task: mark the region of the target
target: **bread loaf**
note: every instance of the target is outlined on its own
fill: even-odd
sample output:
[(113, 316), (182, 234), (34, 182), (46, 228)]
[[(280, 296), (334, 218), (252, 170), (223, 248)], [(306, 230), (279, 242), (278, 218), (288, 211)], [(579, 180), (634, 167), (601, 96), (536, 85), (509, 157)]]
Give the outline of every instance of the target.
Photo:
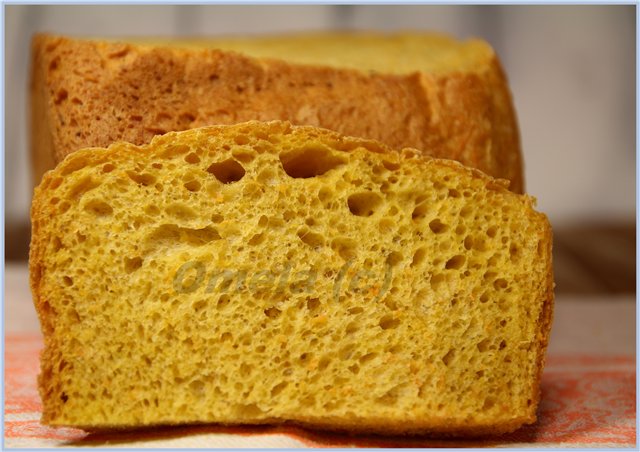
[(551, 231), (546, 217), (533, 209), (533, 198), (508, 191), (505, 183), (453, 161), (430, 159), (413, 149), (396, 152), (377, 142), (341, 136), (326, 130), (275, 122), (206, 127), (163, 135), (142, 146), (124, 143), (74, 152), (44, 177), (33, 198), (30, 270), (32, 291), (45, 339), (39, 387), (43, 401), (43, 424), (89, 429), (194, 423), (253, 424), (291, 422), (316, 427), (356, 432), (476, 435), (507, 432), (534, 421), (552, 310)]
[(106, 146), (119, 139), (136, 144), (147, 143), (157, 134), (216, 124), (231, 124), (251, 120), (287, 120), (297, 124), (320, 126), (349, 135), (379, 140), (393, 148), (413, 147), (428, 152), (431, 156), (457, 160), (495, 177), (510, 180), (513, 192), (523, 191), (523, 177), (517, 124), (508, 86), (496, 55), (488, 44), (479, 40), (461, 42), (439, 35), (320, 34), (264, 38), (187, 41), (148, 41), (140, 43), (74, 39), (60, 36), (38, 35), (33, 39), (31, 96), (32, 132), (31, 138), (35, 181), (71, 152), (84, 147)]

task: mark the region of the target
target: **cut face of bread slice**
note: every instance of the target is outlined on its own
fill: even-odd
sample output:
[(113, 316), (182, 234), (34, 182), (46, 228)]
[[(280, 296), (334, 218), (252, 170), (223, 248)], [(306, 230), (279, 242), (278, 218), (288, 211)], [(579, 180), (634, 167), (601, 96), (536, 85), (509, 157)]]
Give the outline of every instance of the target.
[(481, 40), (458, 41), (445, 36), (415, 33), (395, 35), (371, 34), (328, 34), (226, 39), (131, 41), (87, 40), (48, 35), (35, 36), (32, 47), (31, 120), (31, 143), (35, 181), (71, 152), (85, 147), (106, 146), (120, 140), (138, 144), (148, 143), (157, 134), (209, 125), (238, 123), (250, 120), (287, 120), (297, 124), (323, 127), (349, 135), (378, 140), (394, 148), (411, 147), (422, 150), (430, 156), (457, 160), (493, 176), (511, 181), (510, 190), (523, 192), (523, 180), (518, 129), (508, 85), (495, 52)]
[(324, 66), (340, 69), (348, 68), (364, 72), (375, 72), (399, 75), (407, 75), (418, 71), (437, 75), (450, 74), (454, 72), (481, 73), (487, 69), (487, 62), (495, 58), (495, 53), (488, 43), (479, 39), (460, 41), (443, 34), (429, 33), (408, 33), (386, 34), (370, 32), (322, 32), (285, 35), (268, 35), (256, 37), (246, 37), (240, 36), (185, 39), (131, 38), (128, 42), (152, 47), (167, 46), (178, 48), (201, 49), (218, 49), (240, 53), (254, 58), (283, 60), (297, 65)]
[(551, 233), (547, 217), (534, 211), (532, 198), (512, 193), (499, 181), (450, 161), (425, 159), (416, 150), (392, 151), (379, 143), (346, 137), (325, 130), (279, 122), (201, 128), (157, 137), (146, 147), (117, 142), (107, 149), (87, 149), (72, 154), (45, 176), (35, 194), (32, 209), (33, 234), (30, 261), (32, 291), (46, 341), (39, 384), (44, 406), (44, 424), (99, 428), (211, 422), (241, 424), (292, 422), (331, 429), (385, 433), (479, 434), (505, 432), (534, 421), (552, 308)]

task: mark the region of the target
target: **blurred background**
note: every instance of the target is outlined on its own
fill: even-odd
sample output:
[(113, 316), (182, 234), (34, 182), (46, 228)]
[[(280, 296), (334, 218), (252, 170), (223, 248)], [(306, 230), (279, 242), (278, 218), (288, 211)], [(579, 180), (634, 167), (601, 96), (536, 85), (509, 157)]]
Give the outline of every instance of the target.
[(333, 29), (400, 30), (430, 30), (448, 33), (458, 38), (482, 37), (495, 48), (507, 73), (518, 114), (525, 161), (527, 191), (538, 198), (538, 208), (549, 216), (555, 231), (554, 252), (557, 293), (635, 293), (635, 179), (636, 155), (635, 126), (636, 34), (634, 6), (323, 6), (235, 6), (213, 5), (191, 6), (110, 6), (104, 5), (64, 6), (9, 6), (5, 6), (5, 184), (6, 201), (5, 232), (5, 260), (18, 262), (27, 260), (29, 236), (29, 210), (32, 183), (29, 172), (27, 89), (28, 83), (30, 38), (34, 32), (46, 31), (66, 34), (98, 36), (254, 34)]

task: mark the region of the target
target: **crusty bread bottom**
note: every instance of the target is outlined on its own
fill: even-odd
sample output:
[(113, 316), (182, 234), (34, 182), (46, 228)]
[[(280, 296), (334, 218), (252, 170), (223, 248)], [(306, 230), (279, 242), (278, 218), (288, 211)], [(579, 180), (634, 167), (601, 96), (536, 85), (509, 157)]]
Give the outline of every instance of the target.
[(142, 147), (119, 142), (109, 148), (77, 151), (46, 175), (34, 198), (31, 267), (32, 290), (45, 337), (40, 388), (44, 404), (43, 423), (90, 429), (192, 423), (251, 424), (289, 422), (351, 432), (469, 435), (505, 432), (534, 421), (551, 313), (551, 231), (545, 216), (534, 211), (532, 197), (510, 193), (502, 182), (451, 161), (425, 159), (412, 149), (397, 153), (375, 142), (343, 137), (325, 130), (279, 122), (250, 123), (167, 134)]

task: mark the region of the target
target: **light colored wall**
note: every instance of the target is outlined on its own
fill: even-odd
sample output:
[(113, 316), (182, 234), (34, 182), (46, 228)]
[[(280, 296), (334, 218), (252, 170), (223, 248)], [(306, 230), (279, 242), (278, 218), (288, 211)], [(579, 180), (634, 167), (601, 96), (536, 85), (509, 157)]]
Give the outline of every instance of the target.
[(235, 6), (210, 5), (189, 6), (5, 6), (5, 35), (6, 117), (5, 121), (6, 213), (8, 222), (26, 220), (31, 195), (28, 168), (26, 93), (30, 36), (37, 31), (90, 35), (177, 35), (279, 32), (339, 28), (394, 30), (401, 29), (438, 30), (460, 37), (479, 36), (488, 40), (500, 55), (509, 78), (519, 117), (526, 164), (527, 190), (538, 198), (540, 209), (547, 213), (555, 225), (588, 221), (633, 219), (635, 211), (635, 14), (633, 6)]

